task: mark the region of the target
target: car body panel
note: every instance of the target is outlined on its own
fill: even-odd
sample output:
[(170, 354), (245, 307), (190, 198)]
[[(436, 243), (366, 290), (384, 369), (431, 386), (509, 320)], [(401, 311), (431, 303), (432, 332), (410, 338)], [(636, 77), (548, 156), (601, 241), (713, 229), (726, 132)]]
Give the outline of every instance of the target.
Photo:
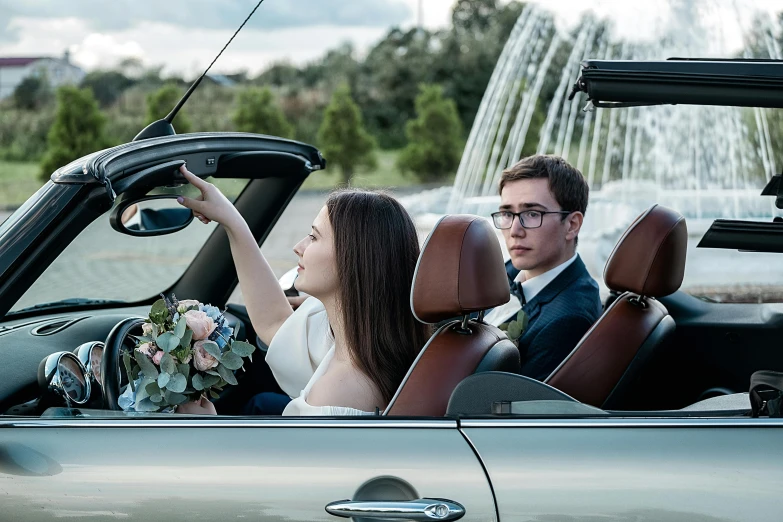
[(33, 521), (69, 517), (163, 521), (224, 520), (242, 518), (271, 521), (333, 521), (338, 519), (324, 512), (327, 503), (352, 498), (361, 485), (376, 477), (395, 477), (410, 484), (421, 497), (449, 499), (465, 506), (465, 521), (496, 521), (495, 503), (486, 476), (476, 456), (459, 431), (455, 420), (428, 421), (295, 419), (249, 420), (224, 417), (200, 420), (182, 418), (107, 420), (42, 418), (33, 420), (0, 421), (0, 489), (3, 493), (3, 519)]
[(556, 420), (463, 420), (462, 430), (477, 450), (486, 468), (496, 495), (502, 522), (556, 521), (612, 521), (661, 522), (689, 521), (712, 522), (773, 522), (783, 519), (783, 510), (778, 493), (783, 487), (783, 448), (780, 443), (783, 432), (783, 421), (779, 419), (586, 419)]

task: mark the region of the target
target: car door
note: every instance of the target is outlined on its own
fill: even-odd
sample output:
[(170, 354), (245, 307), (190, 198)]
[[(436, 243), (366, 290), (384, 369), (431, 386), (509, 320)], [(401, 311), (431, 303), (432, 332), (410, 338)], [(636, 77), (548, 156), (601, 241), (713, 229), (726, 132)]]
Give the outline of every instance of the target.
[(499, 517), (502, 522), (533, 521), (619, 521), (652, 522), (695, 521), (704, 522), (769, 522), (782, 520), (783, 512), (778, 495), (783, 487), (783, 452), (780, 441), (783, 436), (783, 421), (776, 419), (601, 419), (499, 419), (462, 421), (462, 430), (477, 450), (486, 468), (497, 498)]
[[(361, 508), (370, 510), (361, 519), (372, 520), (393, 501), (413, 500), (420, 497), (443, 499), (429, 504), (464, 508), (464, 520), (497, 521), (493, 496), (482, 467), (454, 420), (247, 418), (216, 417), (201, 419), (161, 416), (130, 419), (52, 418), (0, 420), (0, 485), (3, 520), (31, 521), (89, 517), (94, 520), (194, 521), (205, 520), (324, 521), (341, 519), (326, 512), (327, 504), (344, 500), (364, 501)], [(453, 511), (431, 508), (428, 516), (422, 506), (406, 505), (419, 510), (418, 520), (448, 520)]]

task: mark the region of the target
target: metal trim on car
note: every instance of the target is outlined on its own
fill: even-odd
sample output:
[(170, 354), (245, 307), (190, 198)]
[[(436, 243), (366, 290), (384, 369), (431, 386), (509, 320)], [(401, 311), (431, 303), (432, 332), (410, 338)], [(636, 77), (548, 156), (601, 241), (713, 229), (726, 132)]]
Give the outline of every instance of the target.
[(56, 429), (67, 428), (174, 428), (178, 427), (199, 428), (364, 428), (375, 429), (379, 428), (428, 429), (457, 429), (457, 421), (453, 419), (404, 420), (384, 419), (328, 419), (323, 420), (303, 419), (277, 420), (213, 418), (205, 419), (180, 418), (176, 419), (168, 418), (155, 419), (147, 418), (121, 418), (117, 419), (97, 418), (40, 418), (32, 419), (26, 418), (4, 419), (0, 420), (0, 429), (9, 428), (52, 428)]
[(460, 419), (460, 428), (515, 428), (519, 427), (536, 428), (615, 428), (619, 427), (634, 428), (652, 428), (689, 427), (693, 428), (716, 427), (751, 427), (755, 428), (764, 427), (783, 427), (783, 419), (739, 418), (724, 419), (718, 418), (691, 418), (678, 419), (666, 418), (649, 418), (643, 419), (621, 418), (583, 419), (574, 418), (566, 419)]

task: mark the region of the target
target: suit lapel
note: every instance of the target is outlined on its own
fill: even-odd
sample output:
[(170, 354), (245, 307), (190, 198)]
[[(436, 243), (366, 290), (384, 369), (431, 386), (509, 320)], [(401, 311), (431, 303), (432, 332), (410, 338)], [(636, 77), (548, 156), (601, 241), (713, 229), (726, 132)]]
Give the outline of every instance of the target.
[(576, 260), (570, 265), (526, 304), (523, 308), (528, 317), (530, 322), (539, 315), (542, 306), (550, 302), (582, 276), (587, 273), (586, 268), (578, 254)]

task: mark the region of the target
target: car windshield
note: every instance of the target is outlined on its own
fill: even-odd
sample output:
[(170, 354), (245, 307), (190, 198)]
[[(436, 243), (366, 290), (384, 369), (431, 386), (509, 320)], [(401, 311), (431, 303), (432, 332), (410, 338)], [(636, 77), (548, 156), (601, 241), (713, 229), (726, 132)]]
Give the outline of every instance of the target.
[[(10, 310), (11, 313), (32, 307), (63, 301), (70, 303), (89, 301), (107, 301), (133, 302), (151, 298), (175, 283), (190, 264), (217, 225), (213, 222), (206, 226), (195, 219), (184, 229), (174, 233), (160, 236), (138, 237), (122, 234), (112, 228), (109, 221), (110, 211), (101, 216), (87, 227), (55, 260)], [(235, 200), (247, 184), (248, 180), (232, 179), (208, 180), (219, 186), (229, 199)], [(173, 189), (160, 189), (150, 194), (180, 194), (194, 198), (198, 193), (191, 185)]]

